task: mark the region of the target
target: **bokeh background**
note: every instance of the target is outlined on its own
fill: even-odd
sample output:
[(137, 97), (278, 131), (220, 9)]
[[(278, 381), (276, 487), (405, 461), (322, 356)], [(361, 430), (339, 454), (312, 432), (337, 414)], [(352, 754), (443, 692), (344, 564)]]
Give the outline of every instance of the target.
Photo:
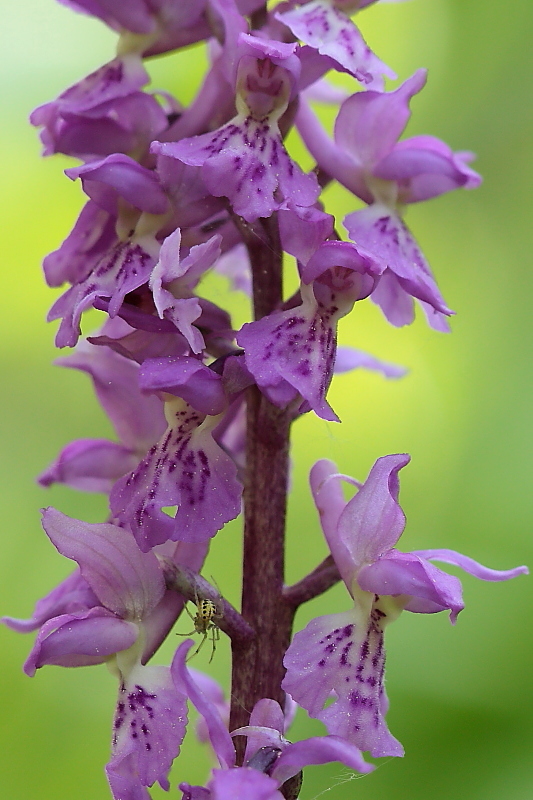
[[(453, 547), (497, 569), (533, 562), (533, 461), (531, 299), (533, 295), (531, 199), (533, 180), (531, 54), (533, 6), (529, 0), (413, 0), (404, 4), (377, 4), (358, 17), (369, 44), (404, 79), (420, 66), (429, 67), (429, 85), (413, 103), (414, 116), (408, 132), (440, 135), (456, 149), (476, 150), (484, 184), (477, 192), (456, 192), (410, 210), (408, 219), (432, 265), (448, 303), (457, 311), (451, 336), (435, 334), (420, 319), (408, 329), (391, 329), (373, 304), (363, 304), (341, 325), (340, 340), (410, 368), (406, 379), (390, 383), (373, 374), (354, 373), (336, 378), (329, 397), (343, 421), (340, 427), (309, 416), (295, 425), (293, 487), (289, 517), (288, 576), (292, 582), (314, 566), (326, 553), (306, 484), (309, 467), (319, 457), (334, 458), (341, 470), (363, 479), (378, 455), (409, 451), (413, 462), (402, 472), (402, 501), (409, 521), (402, 548)], [(67, 235), (83, 202), (82, 191), (62, 174), (67, 159), (40, 160), (38, 137), (25, 121), (30, 110), (112, 57), (114, 37), (101, 23), (77, 15), (50, 0), (1, 1), (2, 124), (0, 129), (3, 302), (0, 316), (2, 537), (0, 565), (0, 613), (28, 617), (35, 602), (70, 571), (70, 563), (58, 556), (40, 529), (38, 507), (51, 503), (72, 516), (99, 522), (105, 515), (105, 499), (60, 488), (44, 491), (33, 480), (65, 443), (76, 437), (109, 435), (111, 429), (93, 398), (87, 377), (52, 366), (54, 326), (44, 322), (55, 293), (44, 287), (39, 262)], [(381, 761), (374, 775), (356, 779), (338, 764), (306, 770), (303, 800), (382, 800), (530, 800), (533, 796), (532, 581), (524, 576), (505, 584), (488, 584), (464, 577), (466, 609), (453, 629), (445, 616), (404, 615), (387, 632), (390, 730), (406, 745), (405, 759)], [(0, 627), (1, 664), (0, 787), (5, 800), (103, 800), (109, 796), (104, 776), (116, 687), (105, 667), (70, 670), (48, 667), (29, 680), (20, 670), (32, 640)], [(188, 103), (200, 81), (205, 58), (201, 47), (151, 63), (153, 82)], [(218, 534), (206, 569), (229, 598), (238, 603), (239, 522)], [(170, 797), (178, 797), (178, 781), (203, 782), (210, 762), (209, 752), (190, 737), (174, 770)], [(314, 615), (348, 608), (347, 592), (339, 586), (300, 611), (300, 628)], [(223, 640), (209, 669), (209, 646), (195, 660), (227, 686), (229, 667), (228, 645)], [(331, 210), (343, 216), (355, 206), (346, 192), (327, 191)], [(302, 713), (291, 732), (294, 739), (323, 732)], [(225, 282), (209, 279), (211, 298), (224, 302)], [(246, 320), (246, 302), (232, 300), (236, 325)], [(179, 639), (173, 638), (156, 658), (167, 664)], [(85, 331), (99, 322), (88, 315)]]

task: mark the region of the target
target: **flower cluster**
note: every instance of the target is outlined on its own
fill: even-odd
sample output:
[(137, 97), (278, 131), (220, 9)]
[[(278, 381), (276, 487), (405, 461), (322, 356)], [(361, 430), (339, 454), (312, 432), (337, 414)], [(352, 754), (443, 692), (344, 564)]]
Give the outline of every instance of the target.
[[(38, 631), (23, 670), (30, 676), (46, 664), (70, 667), (106, 663), (118, 680), (111, 755), (106, 771), (114, 800), (148, 800), (154, 782), (170, 790), (169, 773), (186, 733), (188, 700), (201, 713), (201, 738), (209, 739), (220, 764), (204, 787), (180, 783), (183, 800), (277, 800), (297, 797), (302, 768), (335, 760), (363, 774), (374, 768), (362, 756), (401, 756), (404, 750), (386, 726), (384, 628), (404, 610), (427, 614), (449, 609), (452, 623), (463, 608), (461, 583), (430, 562), (448, 562), (485, 581), (506, 580), (527, 571), (525, 567), (495, 572), (450, 549), (402, 553), (395, 548), (406, 521), (399, 503), (399, 471), (410, 461), (406, 454), (378, 458), (364, 484), (345, 478), (331, 462), (321, 460), (311, 469), (311, 489), (331, 556), (295, 586), (283, 586), (283, 553), (290, 425), (304, 412), (339, 421), (326, 396), (335, 371), (366, 367), (397, 378), (404, 370), (353, 348), (337, 348), (337, 323), (369, 297), (396, 327), (412, 322), (417, 300), (432, 327), (445, 332), (451, 312), (404, 217), (406, 206), (458, 188), (474, 188), (481, 179), (468, 165), (472, 154), (454, 151), (432, 135), (401, 138), (410, 116), (410, 101), (426, 84), (423, 69), (392, 90), (385, 89), (394, 72), (370, 50), (352, 17), (376, 0), (289, 0), (275, 5), (258, 0), (61, 0), (70, 7), (96, 17), (119, 33), (115, 58), (32, 113), (31, 123), (40, 127), (45, 156), (60, 152), (81, 162), (65, 171), (70, 180), (80, 180), (88, 201), (63, 244), (43, 261), (46, 280), (51, 287), (67, 286), (48, 314), (59, 323), (55, 344), (75, 349), (56, 363), (88, 373), (117, 440), (81, 439), (68, 444), (38, 479), (44, 487), (57, 483), (109, 496), (108, 519), (96, 525), (70, 518), (50, 507), (43, 512), (43, 529), (58, 552), (78, 564), (74, 572), (37, 604), (30, 620), (2, 618), (16, 632)], [(190, 601), (195, 603), (194, 631), (215, 644), (220, 629), (231, 638), (234, 660), (230, 715), (219, 688), (185, 664), (193, 642), (180, 645), (170, 667), (147, 664)], [(167, 92), (149, 92), (145, 59), (194, 45), (208, 43), (209, 67), (195, 100), (186, 108)], [(240, 613), (200, 576), (211, 539), (244, 509), (243, 599)], [(217, 271), (252, 298), (254, 317), (236, 331), (226, 310), (202, 295), (202, 280), (209, 271)], [(317, 618), (291, 637), (296, 608), (342, 579), (352, 600), (350, 610)], [(333, 70), (352, 76), (352, 93), (342, 100), (331, 139), (309, 105), (314, 96), (337, 97), (323, 77)], [(320, 199), (322, 188), (335, 179), (354, 195), (354, 209), (343, 221), (349, 237), (343, 239)], [(327, 735), (291, 743), (285, 735), (297, 705), (324, 723)], [(286, 148), (287, 135), (294, 127), (317, 164), (306, 173)], [(91, 307), (104, 312), (106, 321), (94, 335), (81, 339), (82, 314)], [(287, 299), (282, 292), (283, 269), (296, 269), (299, 289)], [(359, 487), (351, 501), (343, 500), (343, 479)]]

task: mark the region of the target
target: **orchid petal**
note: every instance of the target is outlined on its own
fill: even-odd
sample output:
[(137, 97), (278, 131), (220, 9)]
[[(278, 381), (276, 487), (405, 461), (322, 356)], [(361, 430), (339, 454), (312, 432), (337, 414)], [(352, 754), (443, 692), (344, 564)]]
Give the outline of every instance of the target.
[(116, 220), (90, 199), (83, 208), (71, 232), (59, 248), (46, 256), (43, 262), (43, 268), (47, 284), (51, 287), (61, 286), (65, 282), (76, 284), (84, 280), (105, 253), (117, 240), (115, 225)]
[(288, 26), (294, 35), (310, 47), (316, 48), (318, 52), (333, 59), (367, 87), (383, 90), (383, 75), (395, 79), (395, 73), (376, 56), (366, 44), (361, 34), (349, 17), (326, 0), (312, 0), (304, 5), (285, 12), (275, 14), (276, 18)]
[(412, 554), (424, 559), (442, 561), (442, 562), (452, 564), (461, 568), (466, 572), (480, 579), (487, 581), (501, 581), (511, 579), (521, 574), (529, 574), (528, 566), (521, 566), (507, 570), (496, 570), (485, 567), (476, 561), (462, 554), (452, 550), (446, 549), (430, 549), (428, 550), (418, 550), (412, 551)]
[(288, 400), (300, 393), (319, 417), (333, 421), (339, 420), (325, 399), (325, 395), (330, 383), (333, 369), (336, 345), (336, 326), (331, 320), (331, 315), (328, 310), (319, 307), (312, 292), (308, 290), (302, 296), (303, 302), (301, 306), (286, 311), (273, 313), (251, 323), (245, 323), (237, 336), (237, 342), (245, 351), (246, 366), (254, 377), (258, 385), (275, 404), (283, 405), (284, 396), (281, 403), (273, 392), (287, 383), (293, 388)]
[(73, 180), (80, 178), (85, 192), (93, 201), (111, 214), (116, 214), (118, 198), (122, 198), (135, 207), (152, 214), (165, 214), (169, 207), (168, 200), (156, 176), (156, 172), (147, 169), (128, 156), (120, 153), (114, 153), (106, 158), (77, 167), (67, 169), (65, 174)]
[(20, 633), (30, 632), (40, 627), (51, 618), (66, 614), (76, 615), (78, 613), (99, 605), (98, 599), (86, 581), (81, 575), (78, 568), (43, 598), (37, 601), (33, 614), (30, 619), (20, 619), (6, 616), (0, 618), (0, 622)]
[(158, 391), (164, 391), (180, 397), (198, 411), (202, 413), (214, 416), (221, 413), (227, 405), (227, 401), (220, 376), (196, 358), (185, 356), (176, 356), (163, 359), (149, 359), (143, 363), (140, 372), (140, 386), (142, 390)]
[(44, 487), (48, 487), (56, 483), (61, 483), (76, 489), (91, 492), (103, 492), (108, 493), (117, 479), (134, 468), (138, 461), (137, 457), (130, 449), (116, 443), (101, 439), (81, 439), (70, 443), (61, 451), (56, 459), (38, 478), (39, 484)]
[(260, 800), (283, 800), (283, 796), (277, 789), (277, 783), (270, 777), (252, 768), (242, 767), (226, 770), (213, 770), (213, 777), (209, 784), (212, 800)]
[(390, 379), (396, 379), (404, 376), (408, 370), (404, 367), (383, 361), (367, 353), (351, 347), (343, 346), (338, 346), (334, 371), (337, 374), (361, 368), (382, 373), (383, 376)]
[[(392, 550), (372, 563), (363, 567), (357, 577), (358, 584), (365, 591), (381, 595), (402, 595), (411, 596), (430, 602), (430, 611), (450, 609), (450, 619), (454, 624), (458, 614), (464, 607), (461, 583), (456, 577), (447, 574), (432, 565), (424, 559), (413, 553), (402, 553)], [(418, 603), (417, 610), (423, 610), (423, 604)], [(410, 610), (414, 610), (414, 605), (410, 605)]]
[(138, 638), (139, 630), (135, 624), (120, 619), (99, 605), (86, 611), (75, 614), (66, 614), (51, 619), (43, 624), (24, 666), (25, 673), (31, 677), (35, 671), (45, 665), (55, 665), (67, 667), (85, 666), (103, 663), (113, 654), (131, 647)]
[(156, 260), (159, 246), (154, 238), (145, 236), (136, 240), (120, 242), (103, 255), (89, 275), (61, 295), (51, 308), (48, 317), (48, 322), (60, 318), (62, 319), (56, 338), (57, 347), (74, 346), (81, 334), (80, 321), (82, 313), (93, 305), (98, 298), (106, 298), (110, 299), (108, 312), (111, 317), (116, 316), (126, 295), (148, 281), (151, 272)]
[(50, 507), (43, 513), (43, 526), (52, 542), (61, 554), (78, 562), (82, 574), (102, 603), (121, 617), (134, 620), (140, 620), (152, 611), (162, 597), (165, 589), (164, 578), (154, 553), (141, 553), (132, 534), (126, 530), (110, 524), (91, 524), (70, 518)]
[(281, 753), (273, 768), (271, 775), (280, 785), (298, 773), (302, 768), (312, 765), (318, 765), (337, 761), (360, 773), (366, 774), (374, 770), (374, 765), (365, 762), (359, 749), (338, 736), (315, 737), (289, 744)]
[(161, 319), (168, 318), (186, 338), (195, 353), (201, 352), (205, 346), (203, 336), (193, 324), (202, 314), (202, 309), (198, 298), (191, 296), (191, 291), (205, 271), (212, 266), (220, 253), (221, 236), (216, 235), (204, 243), (192, 247), (186, 258), (180, 259), (181, 232), (179, 227), (165, 239), (161, 247), (158, 261), (151, 274), (149, 284), (152, 291), (156, 308)]
[(250, 260), (247, 248), (243, 243), (239, 243), (234, 247), (224, 253), (219, 257), (214, 266), (216, 272), (228, 278), (234, 291), (241, 291), (248, 297), (252, 297), (252, 281)]
[(428, 265), (417, 243), (402, 219), (393, 211), (381, 203), (376, 203), (366, 208), (349, 214), (344, 221), (350, 237), (356, 244), (361, 254), (368, 256), (379, 264), (382, 272), (388, 269), (394, 273), (403, 289), (412, 296), (429, 304), (439, 312), (448, 315), (453, 313), (446, 305)]
[(235, 750), (231, 737), (215, 703), (205, 694), (200, 689), (193, 679), (185, 664), (187, 655), (193, 644), (193, 640), (187, 639), (176, 651), (171, 668), (172, 677), (179, 691), (185, 692), (199, 713), (204, 717), (212, 746), (222, 767), (227, 770), (235, 764)]
[(245, 763), (263, 746), (272, 745), (279, 748), (285, 724), (284, 714), (278, 702), (270, 698), (262, 698), (255, 705), (250, 716), (249, 723), (247, 727), (232, 732), (233, 737), (238, 732), (248, 735), (244, 759)]
[(151, 796), (146, 787), (141, 784), (138, 777), (135, 773), (135, 756), (136, 752), (134, 743), (130, 742), (128, 748), (121, 753), (120, 757), (113, 758), (106, 766), (106, 774), (112, 795), (115, 800), (151, 800)]
[(397, 143), (388, 154), (384, 156), (374, 168), (373, 173), (378, 178), (395, 181), (400, 184), (400, 193), (403, 202), (413, 203), (431, 198), (460, 187), (475, 188), (481, 184), (481, 177), (465, 163), (465, 158), (459, 153), (454, 153), (449, 146), (437, 138), (429, 136), (415, 136)]
[(354, 572), (366, 564), (371, 564), (394, 546), (403, 532), (405, 525), (405, 516), (398, 502), (399, 488), (398, 472), (410, 462), (410, 456), (406, 454), (384, 456), (378, 459), (372, 468), (363, 486), (347, 504), (340, 516), (337, 528), (337, 536), (349, 551), (351, 561), (354, 566)]
[(337, 534), (337, 527), (342, 513), (346, 505), (343, 495), (341, 482), (336, 465), (331, 461), (323, 459), (316, 462), (311, 470), (309, 479), (314, 501), (318, 511), (323, 532), (334, 560), (346, 585), (350, 587), (356, 565), (353, 561), (351, 552), (347, 545)]
[(57, 118), (68, 113), (79, 113), (84, 112), (111, 100), (124, 97), (138, 90), (150, 80), (149, 76), (142, 64), (141, 58), (136, 54), (128, 54), (123, 56), (119, 56), (64, 91), (56, 100), (36, 108), (29, 117), (32, 125), (49, 127), (53, 126)]
[(282, 205), (273, 197), (278, 188), (284, 198), (296, 205), (309, 206), (315, 202), (320, 191), (314, 175), (306, 175), (296, 163), (291, 160), (284, 146), (276, 124), (238, 116), (217, 131), (188, 139), (184, 139), (177, 143), (153, 143), (152, 151), (176, 158), (189, 165), (202, 166), (202, 176), (209, 191), (216, 197), (227, 196), (236, 212), (250, 223), (260, 217), (268, 217)]
[[(369, 618), (353, 609), (347, 612), (316, 618), (294, 637), (285, 655), (284, 664), (287, 670), (282, 686), (311, 716), (321, 720), (331, 734), (340, 736), (363, 751), (368, 750), (374, 757), (403, 755), (403, 747), (389, 732), (384, 717), (388, 705), (383, 684), (384, 665), (383, 630), (388, 615), (374, 607)], [(324, 706), (332, 690), (337, 698), (326, 709)]]
[(278, 213), (279, 227), (281, 242), (284, 250), (292, 255), (305, 265), (318, 248), (333, 232), (334, 218), (317, 208), (311, 207), (281, 209)]
[[(237, 470), (233, 461), (213, 439), (212, 431), (218, 420), (217, 416), (206, 418), (178, 398), (167, 403), (170, 425), (163, 437), (150, 451), (131, 474), (120, 479), (114, 486), (110, 496), (111, 509), (118, 519), (129, 524), (140, 547), (145, 552), (169, 539), (192, 542), (199, 542), (211, 538), (226, 523), (240, 514), (242, 486), (236, 478)], [(178, 505), (174, 521), (160, 509)]]
[(368, 91), (355, 94), (346, 100), (341, 107), (335, 125), (335, 141), (340, 148), (351, 155), (358, 165), (370, 171), (381, 159), (390, 152), (404, 129), (411, 114), (409, 106), (410, 99), (424, 87), (427, 75), (426, 70), (420, 69), (395, 91), (387, 93)]
[[(224, 692), (220, 684), (208, 675), (192, 668), (189, 668), (190, 675), (201, 692), (213, 703), (226, 727), (229, 725), (230, 703), (226, 700)], [(200, 715), (197, 721), (195, 730), (198, 740), (205, 743), (210, 741), (209, 731), (204, 717)]]
[[(186, 695), (177, 690), (172, 680), (169, 667), (136, 665), (130, 672), (120, 687), (113, 727), (113, 751), (111, 760), (105, 768), (112, 787), (115, 779), (114, 773), (127, 779), (129, 774), (139, 787), (152, 786), (157, 780), (167, 792), (169, 788), (168, 775), (173, 759), (178, 755), (185, 733), (187, 721), (187, 706)], [(123, 800), (119, 793), (116, 800)]]

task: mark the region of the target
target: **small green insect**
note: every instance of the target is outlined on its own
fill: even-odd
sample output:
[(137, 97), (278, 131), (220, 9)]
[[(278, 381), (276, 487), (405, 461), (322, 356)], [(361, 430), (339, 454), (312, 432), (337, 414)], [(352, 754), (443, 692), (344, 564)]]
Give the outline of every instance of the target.
[[(216, 643), (220, 638), (220, 629), (217, 620), (222, 620), (222, 614), (219, 608), (215, 602), (209, 599), (200, 599), (195, 591), (195, 600), (197, 612), (194, 616), (185, 603), (185, 610), (191, 618), (194, 624), (194, 630), (188, 633), (179, 633), (176, 635), (185, 636), (192, 635), (196, 633), (202, 635), (203, 637), (195, 651), (191, 655), (188, 660), (198, 653), (207, 639), (210, 638), (212, 645), (212, 652), (208, 663), (212, 662), (216, 649)], [(209, 638), (209, 632), (211, 632), (211, 636)]]

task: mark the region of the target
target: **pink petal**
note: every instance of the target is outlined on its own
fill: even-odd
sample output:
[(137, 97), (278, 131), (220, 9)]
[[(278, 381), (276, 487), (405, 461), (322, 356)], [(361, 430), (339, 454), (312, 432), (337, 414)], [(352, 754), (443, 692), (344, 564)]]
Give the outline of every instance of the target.
[[(242, 488), (236, 477), (236, 467), (233, 461), (212, 438), (212, 429), (218, 418), (210, 417), (204, 422), (205, 416), (195, 411), (181, 400), (177, 398), (167, 404), (171, 425), (158, 444), (153, 446), (135, 470), (117, 482), (110, 495), (110, 505), (117, 518), (130, 526), (140, 547), (145, 551), (170, 539), (183, 541), (198, 542), (211, 538), (224, 524), (240, 514)], [(178, 505), (174, 521), (160, 509)]]
[[(403, 747), (389, 732), (384, 717), (388, 706), (383, 684), (384, 661), (383, 632), (386, 615), (374, 608), (369, 619), (353, 611), (316, 618), (295, 636), (285, 655), (284, 664), (288, 671), (281, 686), (312, 716), (321, 720), (331, 734), (339, 736), (363, 751), (368, 750), (374, 757), (403, 755)], [(335, 693), (336, 699), (324, 709), (331, 692)]]
[(129, 531), (111, 524), (92, 524), (73, 519), (52, 508), (47, 508), (43, 514), (43, 527), (54, 545), (62, 555), (77, 561), (83, 575), (103, 605), (123, 618), (140, 621), (153, 610), (162, 597), (165, 589), (164, 579), (158, 561), (153, 553), (142, 553), (137, 545), (133, 536)]
[(186, 696), (177, 690), (172, 680), (169, 667), (136, 665), (129, 673), (120, 687), (113, 727), (113, 742), (112, 757), (106, 768), (112, 788), (115, 773), (127, 780), (128, 776), (142, 787), (151, 786), (157, 781), (168, 791), (168, 774), (174, 758), (178, 755), (185, 733), (187, 721), (187, 705)]
[(331, 57), (368, 88), (383, 89), (383, 76), (395, 79), (395, 73), (381, 61), (368, 47), (361, 34), (351, 19), (327, 0), (311, 0), (311, 2), (288, 11), (275, 14), (276, 18), (288, 26), (294, 35), (307, 45), (317, 49), (319, 53)]
[(337, 535), (350, 552), (351, 561), (360, 568), (364, 565), (373, 563), (396, 544), (405, 527), (405, 516), (398, 502), (399, 488), (399, 471), (410, 462), (410, 456), (406, 454), (383, 456), (375, 462), (364, 485), (348, 503), (340, 516), (337, 528)]
[(139, 632), (137, 625), (117, 618), (114, 614), (99, 606), (73, 615), (66, 614), (49, 620), (41, 627), (34, 645), (24, 665), (26, 675), (33, 676), (36, 670), (45, 665), (55, 665), (67, 667), (85, 666), (103, 663), (113, 654), (131, 647), (138, 638)]
[(137, 456), (128, 449), (116, 443), (101, 439), (81, 439), (70, 443), (62, 450), (54, 462), (38, 477), (38, 481), (41, 486), (48, 487), (56, 483), (61, 483), (83, 491), (108, 493), (117, 479), (133, 469), (138, 461)]
[(187, 655), (193, 644), (193, 640), (187, 639), (176, 651), (171, 668), (173, 679), (179, 691), (186, 693), (195, 707), (203, 717), (206, 723), (212, 746), (222, 767), (227, 769), (235, 765), (235, 749), (226, 725), (222, 719), (217, 705), (208, 695), (203, 692), (195, 682), (185, 663)]

